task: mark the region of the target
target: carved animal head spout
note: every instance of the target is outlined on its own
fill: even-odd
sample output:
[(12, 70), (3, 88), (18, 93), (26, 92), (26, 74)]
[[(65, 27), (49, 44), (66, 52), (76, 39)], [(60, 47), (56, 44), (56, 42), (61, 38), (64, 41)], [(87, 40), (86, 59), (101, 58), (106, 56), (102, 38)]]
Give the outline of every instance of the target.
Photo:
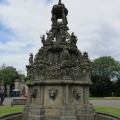
[(54, 100), (58, 94), (58, 90), (53, 88), (52, 87), (49, 91), (49, 97), (53, 99)]
[(81, 96), (81, 90), (77, 89), (74, 89), (73, 92), (73, 96), (77, 99), (79, 99)]
[(36, 98), (37, 96), (37, 88), (33, 88), (31, 94), (29, 94), (33, 97), (31, 98)]

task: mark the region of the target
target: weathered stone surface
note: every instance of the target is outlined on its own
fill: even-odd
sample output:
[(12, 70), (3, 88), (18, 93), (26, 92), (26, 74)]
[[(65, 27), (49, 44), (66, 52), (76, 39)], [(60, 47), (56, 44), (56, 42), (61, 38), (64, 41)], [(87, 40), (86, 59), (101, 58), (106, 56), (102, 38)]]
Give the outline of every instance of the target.
[(46, 115), (45, 120), (60, 120), (59, 116), (47, 116)]
[(45, 117), (43, 116), (38, 116), (36, 115), (32, 116), (34, 115), (29, 115), (29, 116), (28, 120), (45, 120)]
[(22, 120), (28, 120), (29, 111), (30, 107), (30, 105), (31, 104), (27, 103), (24, 108), (23, 112), (22, 113)]
[(77, 120), (76, 113), (75, 115), (75, 110), (71, 107), (67, 105), (65, 105), (65, 107), (64, 105), (60, 111), (60, 120)]

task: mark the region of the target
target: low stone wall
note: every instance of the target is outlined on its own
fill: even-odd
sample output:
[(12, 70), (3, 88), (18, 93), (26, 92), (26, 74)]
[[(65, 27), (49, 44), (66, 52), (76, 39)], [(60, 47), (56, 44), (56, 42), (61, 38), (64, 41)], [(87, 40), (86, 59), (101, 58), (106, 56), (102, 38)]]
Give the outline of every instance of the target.
[(8, 114), (6, 115), (0, 116), (0, 120), (22, 120), (22, 112), (17, 112), (15, 113)]
[(97, 112), (97, 120), (120, 120), (120, 116), (117, 116), (110, 114), (105, 113)]
[[(15, 113), (9, 114), (2, 116), (0, 116), (0, 120), (22, 120), (22, 112), (17, 112)], [(120, 117), (118, 116), (113, 115), (99, 112), (97, 112), (97, 120), (120, 120)]]

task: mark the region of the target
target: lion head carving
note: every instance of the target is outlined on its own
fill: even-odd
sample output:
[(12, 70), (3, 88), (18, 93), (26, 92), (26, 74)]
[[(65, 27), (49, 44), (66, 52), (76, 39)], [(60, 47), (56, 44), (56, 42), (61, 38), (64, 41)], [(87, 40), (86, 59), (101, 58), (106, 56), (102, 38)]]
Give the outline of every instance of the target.
[(53, 99), (54, 100), (58, 94), (58, 90), (53, 88), (52, 87), (49, 91), (49, 97)]
[(73, 96), (77, 99), (79, 99), (81, 96), (81, 90), (77, 89), (74, 89), (73, 92)]
[(33, 97), (31, 98), (36, 98), (37, 96), (37, 88), (33, 88), (31, 94), (29, 94)]

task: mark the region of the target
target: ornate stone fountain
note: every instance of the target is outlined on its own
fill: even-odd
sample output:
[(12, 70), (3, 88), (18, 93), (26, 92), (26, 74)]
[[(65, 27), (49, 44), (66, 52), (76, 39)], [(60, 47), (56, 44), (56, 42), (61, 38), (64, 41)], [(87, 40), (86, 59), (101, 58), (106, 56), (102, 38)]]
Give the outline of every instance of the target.
[(68, 11), (65, 6), (65, 5), (61, 3), (61, 0), (59, 0), (58, 4), (53, 6), (52, 11), (51, 10), (52, 14), (51, 22), (52, 20), (51, 30), (48, 31), (50, 32), (46, 32), (46, 38), (45, 35), (41, 36), (41, 40), (44, 46), (40, 48), (38, 52), (35, 56), (33, 61), (33, 55), (31, 52), (29, 60), (29, 65), (26, 66), (27, 70), (27, 82), (29, 94), (28, 95), (28, 104), (26, 105), (22, 114), (22, 120), (96, 120), (96, 114), (93, 107), (89, 102), (89, 86), (92, 84), (91, 79), (91, 68), (88, 57), (88, 54), (85, 52), (82, 54), (78, 49), (76, 45), (77, 41), (77, 37), (73, 34), (75, 33), (69, 34), (68, 31), (69, 29), (67, 25), (68, 24), (67, 17)]

